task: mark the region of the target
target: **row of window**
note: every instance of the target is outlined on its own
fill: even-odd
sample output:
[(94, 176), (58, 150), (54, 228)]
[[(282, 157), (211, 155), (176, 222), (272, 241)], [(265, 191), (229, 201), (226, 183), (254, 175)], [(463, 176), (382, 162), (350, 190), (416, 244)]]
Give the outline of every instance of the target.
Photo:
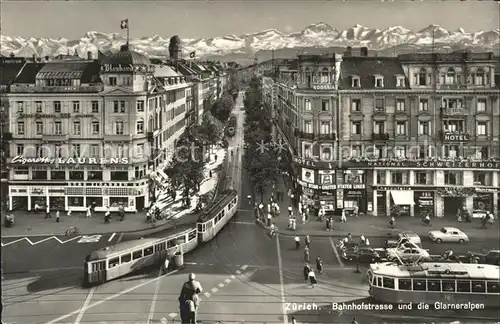
[[(484, 69), (480, 68), (466, 77), (465, 75), (456, 72), (454, 68), (449, 68), (446, 73), (440, 73), (438, 76), (441, 85), (455, 85), (470, 84), (483, 86), (490, 84), (490, 76), (486, 73)], [(413, 75), (413, 84), (421, 86), (433, 85), (434, 73), (428, 73), (426, 69), (423, 68)]]
[[(101, 144), (94, 144), (84, 145), (83, 147), (90, 151), (82, 150), (81, 144), (62, 145), (55, 145), (53, 146), (37, 144), (33, 146), (29, 144), (29, 148), (22, 144), (16, 144), (16, 155), (20, 155), (28, 157), (48, 157), (63, 158), (72, 157), (76, 158), (81, 157), (87, 157), (98, 158), (103, 156), (119, 158), (127, 156), (127, 150), (130, 150), (128, 145), (122, 144), (115, 144), (103, 147)], [(140, 157), (144, 156), (146, 148), (146, 144), (137, 144), (133, 151), (133, 157)]]
[[(447, 132), (466, 132), (465, 127), (465, 121), (461, 120), (451, 120), (442, 122), (442, 131)], [(487, 136), (489, 133), (489, 121), (476, 121), (475, 134), (479, 136)], [(418, 121), (418, 135), (432, 135), (432, 121)], [(396, 136), (403, 136), (408, 135), (408, 121), (396, 121), (394, 131)], [(373, 134), (383, 134), (388, 133), (386, 126), (387, 122), (385, 121), (373, 121)], [(363, 121), (351, 121), (351, 135), (363, 135)], [(304, 121), (305, 130), (310, 129), (312, 130), (312, 123), (309, 121)]]
[[(442, 100), (441, 108), (452, 109), (465, 109), (464, 100), (461, 98), (446, 98)], [(486, 112), (487, 106), (487, 99), (483, 98), (478, 98), (476, 102), (476, 112)], [(396, 112), (404, 112), (407, 110), (406, 104), (406, 100), (402, 98), (396, 98), (396, 106), (395, 108)], [(425, 112), (429, 111), (429, 99), (423, 98), (419, 99), (418, 110), (421, 112)], [(362, 110), (361, 99), (352, 99), (350, 109), (354, 112), (361, 112)], [(385, 111), (385, 100), (382, 98), (376, 98), (375, 103), (375, 111), (381, 112)]]
[[(27, 113), (26, 108), (27, 103), (23, 101), (16, 101), (16, 108), (17, 113)], [(62, 113), (62, 101), (52, 101), (52, 113)], [(72, 113), (81, 113), (81, 101), (72, 101)], [(43, 113), (43, 101), (35, 101), (35, 113)], [(99, 113), (99, 101), (91, 101), (91, 113)]]
[[(388, 277), (374, 276), (372, 277), (371, 282), (373, 286), (386, 288), (410, 291), (450, 292), (471, 293), (489, 293), (496, 294), (500, 293), (500, 282), (496, 281), (474, 280), (460, 279), (456, 280), (448, 279), (397, 279)], [(396, 279), (398, 284), (396, 289)]]

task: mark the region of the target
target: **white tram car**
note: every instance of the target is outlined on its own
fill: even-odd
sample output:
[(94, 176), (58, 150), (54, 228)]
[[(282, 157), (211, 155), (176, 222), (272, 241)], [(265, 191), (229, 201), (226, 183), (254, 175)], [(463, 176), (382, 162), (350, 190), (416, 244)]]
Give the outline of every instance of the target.
[(412, 265), (402, 265), (389, 262), (385, 263), (371, 264), (367, 274), (370, 287), (370, 295), (377, 301), (397, 304), (408, 303), (418, 304), (423, 301), (429, 304), (438, 302), (455, 304), (472, 303), (482, 304), (486, 307), (498, 307), (500, 303), (500, 267), (495, 265), (454, 263), (424, 263)]
[(84, 285), (89, 286), (103, 283), (123, 276), (152, 265), (159, 264), (164, 261), (167, 255), (172, 255), (181, 249), (183, 253), (191, 252), (200, 243), (207, 242), (214, 238), (220, 231), (233, 217), (237, 212), (239, 204), (237, 191), (231, 190), (225, 192), (207, 209), (199, 213), (184, 216), (171, 223), (171, 227), (165, 231), (165, 238), (152, 238), (138, 239), (124, 242), (95, 251), (88, 255), (85, 261)]

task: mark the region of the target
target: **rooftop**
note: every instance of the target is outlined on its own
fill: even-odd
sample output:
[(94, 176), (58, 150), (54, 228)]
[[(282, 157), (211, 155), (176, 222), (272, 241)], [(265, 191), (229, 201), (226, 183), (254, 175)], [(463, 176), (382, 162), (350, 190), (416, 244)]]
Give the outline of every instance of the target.
[(121, 45), (120, 51), (107, 57), (102, 59), (102, 64), (121, 65), (150, 65), (151, 63), (149, 59), (144, 55), (134, 51), (130, 50), (129, 45)]

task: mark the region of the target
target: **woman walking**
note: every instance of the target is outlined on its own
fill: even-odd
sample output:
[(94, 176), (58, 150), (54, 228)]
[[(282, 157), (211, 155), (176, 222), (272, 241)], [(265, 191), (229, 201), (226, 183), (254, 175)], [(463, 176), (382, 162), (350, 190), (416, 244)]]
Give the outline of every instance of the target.
[(323, 262), (319, 256), (318, 256), (316, 260), (316, 266), (317, 270), (321, 275), (323, 272)]
[(305, 263), (303, 270), (304, 280), (307, 284), (307, 282), (309, 278), (309, 274), (311, 270), (311, 268), (308, 263)]

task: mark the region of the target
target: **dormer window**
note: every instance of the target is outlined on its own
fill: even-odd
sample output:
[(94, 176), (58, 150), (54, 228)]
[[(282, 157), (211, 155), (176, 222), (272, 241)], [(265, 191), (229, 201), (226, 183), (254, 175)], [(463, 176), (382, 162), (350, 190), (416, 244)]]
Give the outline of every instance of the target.
[(376, 75), (375, 76), (375, 87), (378, 88), (383, 88), (384, 86), (384, 80), (382, 76)]
[(112, 86), (116, 86), (117, 84), (117, 78), (115, 77), (109, 77), (109, 85)]
[(352, 76), (351, 79), (351, 87), (354, 88), (360, 88), (360, 80), (359, 76)]
[(399, 87), (405, 87), (405, 80), (404, 76), (396, 76), (396, 86)]
[(418, 73), (416, 82), (415, 82), (417, 85), (424, 86), (428, 84), (427, 75), (427, 71), (423, 68), (421, 69), (420, 69), (419, 73)]

